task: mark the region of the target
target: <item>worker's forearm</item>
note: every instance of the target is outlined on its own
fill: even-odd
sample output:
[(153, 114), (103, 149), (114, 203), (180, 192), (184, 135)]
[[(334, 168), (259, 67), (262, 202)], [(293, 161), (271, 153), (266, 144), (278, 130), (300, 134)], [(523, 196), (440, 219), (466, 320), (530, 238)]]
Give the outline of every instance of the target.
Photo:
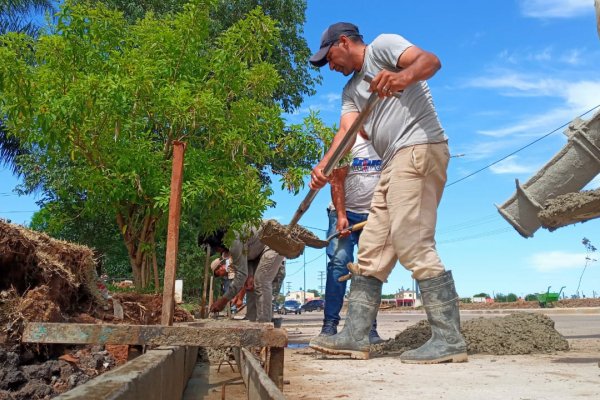
[(331, 188), (331, 193), (332, 201), (337, 213), (338, 217), (341, 215), (346, 216), (345, 199), (345, 180), (347, 173), (347, 166), (339, 169), (334, 170), (332, 174), (332, 178), (330, 182)]

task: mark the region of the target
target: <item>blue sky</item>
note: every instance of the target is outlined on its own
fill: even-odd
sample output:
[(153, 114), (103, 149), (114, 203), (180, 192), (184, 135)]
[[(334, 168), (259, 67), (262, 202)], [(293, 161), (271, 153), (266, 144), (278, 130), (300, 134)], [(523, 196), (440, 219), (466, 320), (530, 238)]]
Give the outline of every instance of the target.
[[(444, 66), (429, 82), (440, 118), (450, 139), (451, 154), (464, 156), (451, 158), (447, 182), (452, 183), (502, 158), (568, 122), (575, 117), (600, 104), (600, 42), (596, 28), (593, 0), (463, 0), (459, 2), (419, 1), (329, 1), (309, 0), (305, 36), (311, 49), (318, 49), (321, 32), (331, 23), (345, 21), (357, 24), (368, 43), (381, 33), (399, 33), (419, 47), (437, 54)], [(540, 228), (531, 239), (524, 239), (500, 217), (494, 205), (504, 203), (515, 191), (515, 178), (524, 183), (565, 145), (566, 139), (561, 130), (499, 163), (447, 188), (440, 206), (437, 238), (439, 253), (447, 268), (453, 270), (459, 296), (469, 296), (482, 292), (524, 295), (547, 290), (548, 285), (557, 291), (564, 285), (567, 295), (574, 294), (586, 262), (586, 251), (580, 240), (585, 237), (600, 249), (600, 220), (565, 227), (551, 233)], [(289, 122), (299, 122), (312, 108), (329, 124), (338, 123), (341, 90), (347, 78), (324, 67), (323, 83), (296, 114), (288, 116)], [(286, 284), (295, 290), (301, 287), (320, 288), (319, 271), (325, 271), (326, 257), (323, 250), (308, 249), (300, 258), (288, 261)], [(10, 193), (17, 181), (4, 169), (0, 174), (0, 216), (21, 223), (29, 221), (32, 211), (37, 209), (33, 198), (20, 198)], [(327, 186), (318, 195), (300, 222), (323, 238), (327, 227), (326, 209), (330, 196)], [(296, 196), (276, 190), (274, 198), (278, 207), (267, 211), (266, 216), (288, 223), (308, 189)], [(587, 296), (600, 295), (600, 261), (588, 263), (579, 289)], [(382, 291), (393, 294), (398, 288), (413, 286), (409, 272), (398, 264)], [(586, 188), (599, 188), (600, 180), (597, 176)], [(600, 260), (600, 251), (590, 257)]]

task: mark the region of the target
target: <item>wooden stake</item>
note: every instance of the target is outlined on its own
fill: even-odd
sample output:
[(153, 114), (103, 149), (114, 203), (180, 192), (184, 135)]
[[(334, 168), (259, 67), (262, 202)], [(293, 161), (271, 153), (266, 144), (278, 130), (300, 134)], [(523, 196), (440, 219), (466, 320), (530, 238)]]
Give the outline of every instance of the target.
[(169, 206), (169, 214), (167, 240), (165, 264), (165, 269), (161, 323), (163, 325), (171, 326), (173, 323), (173, 318), (175, 302), (174, 299), (174, 290), (176, 274), (176, 268), (178, 245), (180, 216), (181, 212), (181, 193), (184, 163), (183, 163), (186, 144), (183, 142), (173, 141), (173, 157), (171, 181), (171, 190)]

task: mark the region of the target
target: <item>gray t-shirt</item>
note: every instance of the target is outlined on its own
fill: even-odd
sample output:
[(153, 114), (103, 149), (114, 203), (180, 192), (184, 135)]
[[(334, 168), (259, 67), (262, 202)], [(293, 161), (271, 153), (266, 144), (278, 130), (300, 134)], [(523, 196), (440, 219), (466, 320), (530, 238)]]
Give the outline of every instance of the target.
[[(381, 160), (372, 146), (370, 140), (365, 140), (361, 135), (357, 135), (356, 141), (351, 150), (352, 160), (348, 166), (348, 173), (345, 180), (344, 191), (345, 189), (345, 206), (346, 210), (354, 213), (365, 214), (369, 212), (372, 197), (376, 186), (380, 177), (381, 165)], [(333, 202), (329, 205), (329, 209), (335, 209)]]
[[(382, 159), (382, 170), (386, 166), (399, 149), (417, 144), (445, 142), (447, 138), (437, 116), (429, 88), (425, 81), (420, 81), (406, 88), (400, 99), (393, 97), (382, 99), (375, 107), (366, 121), (364, 127), (371, 140), (376, 151)], [(366, 47), (364, 61), (362, 69), (354, 74), (344, 88), (342, 95), (342, 115), (349, 112), (360, 112), (364, 107), (370, 95), (369, 85), (364, 79), (365, 75), (373, 77), (382, 70), (400, 71), (396, 66), (399, 58), (404, 51), (413, 45), (400, 35), (392, 34), (382, 34)]]

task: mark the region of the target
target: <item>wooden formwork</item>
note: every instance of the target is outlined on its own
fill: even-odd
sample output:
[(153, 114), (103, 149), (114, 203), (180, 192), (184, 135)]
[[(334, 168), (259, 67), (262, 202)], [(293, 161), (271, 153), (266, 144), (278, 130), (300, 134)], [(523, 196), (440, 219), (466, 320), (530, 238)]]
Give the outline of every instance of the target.
[[(21, 341), (31, 343), (60, 344), (109, 344), (132, 345), (202, 347), (220, 348), (227, 347), (233, 348), (239, 370), (247, 389), (248, 399), (284, 399), (283, 393), (284, 349), (287, 345), (287, 333), (284, 329), (274, 328), (272, 324), (253, 323), (244, 321), (216, 321), (204, 320), (200, 322), (185, 323), (174, 326), (142, 325), (95, 324), (58, 323), (31, 322), (26, 324)], [(264, 367), (248, 348), (264, 348), (266, 352)], [(130, 398), (129, 394), (122, 398)]]

